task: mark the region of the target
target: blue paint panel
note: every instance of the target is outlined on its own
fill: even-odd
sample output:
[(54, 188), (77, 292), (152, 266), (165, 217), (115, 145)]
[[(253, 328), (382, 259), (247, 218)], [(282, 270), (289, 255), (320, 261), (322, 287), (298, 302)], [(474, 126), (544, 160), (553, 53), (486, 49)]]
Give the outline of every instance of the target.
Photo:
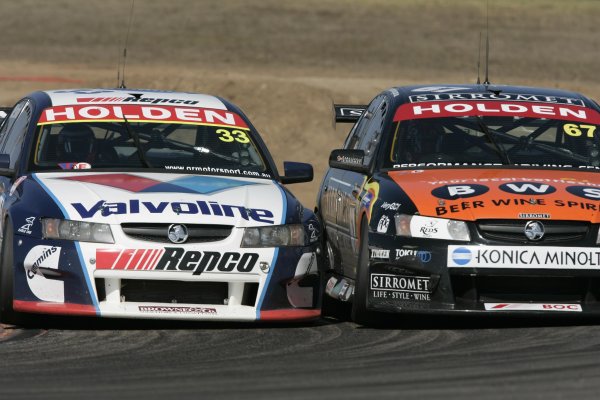
[[(74, 242), (75, 244), (76, 253), (78, 257), (80, 268), (83, 273), (87, 287), (88, 294), (89, 298), (94, 305), (97, 314), (99, 315), (99, 309), (96, 297), (93, 293), (95, 293), (92, 288), (90, 276), (89, 275), (83, 259), (81, 250), (78, 242)], [(42, 181), (37, 177), (37, 174), (31, 174), (32, 178), (42, 187), (60, 209), (64, 217), (68, 219), (69, 215), (66, 210), (56, 196), (52, 193), (48, 187), (44, 185)], [(67, 293), (65, 293), (65, 300), (67, 297)], [(65, 291), (67, 290), (65, 286)]]
[(198, 193), (191, 189), (178, 185), (166, 182), (151, 186), (139, 191), (139, 193), (149, 192), (166, 193)]
[(170, 181), (170, 183), (193, 191), (197, 193), (207, 194), (249, 185), (254, 185), (255, 183), (226, 178), (205, 176), (187, 176)]
[[(265, 296), (269, 288), (270, 281), (277, 264), (278, 256), (279, 252), (279, 248), (275, 248), (273, 258), (270, 265), (270, 269), (262, 292), (259, 300), (257, 304), (256, 314), (256, 318), (260, 320), (260, 311), (262, 307)], [(280, 224), (284, 224), (286, 220), (287, 214), (287, 197), (285, 192), (277, 182), (274, 182), (276, 187), (280, 190), (280, 193), (282, 197), (282, 216)]]

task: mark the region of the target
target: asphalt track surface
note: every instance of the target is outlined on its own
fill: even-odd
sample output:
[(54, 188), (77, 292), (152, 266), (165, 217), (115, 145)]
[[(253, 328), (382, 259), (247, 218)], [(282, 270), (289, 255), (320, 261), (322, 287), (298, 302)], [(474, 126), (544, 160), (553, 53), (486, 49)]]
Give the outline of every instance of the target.
[(0, 399), (64, 399), (79, 398), (150, 399), (180, 398), (359, 399), (403, 398), (442, 399), (596, 399), (600, 397), (600, 322), (587, 320), (556, 320), (550, 315), (551, 320), (509, 319), (468, 319), (414, 318), (401, 320), (380, 328), (363, 328), (353, 323), (334, 320), (321, 320), (315, 323), (295, 325), (204, 324), (124, 321), (50, 321), (41, 329), (0, 329)]

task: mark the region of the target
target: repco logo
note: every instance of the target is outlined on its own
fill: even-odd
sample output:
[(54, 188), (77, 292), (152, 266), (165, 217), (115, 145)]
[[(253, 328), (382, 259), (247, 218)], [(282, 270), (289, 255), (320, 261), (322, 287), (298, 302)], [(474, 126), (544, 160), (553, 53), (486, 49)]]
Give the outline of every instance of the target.
[(251, 272), (253, 269), (259, 257), (257, 253), (246, 253), (242, 254), (235, 252), (229, 252), (223, 253), (207, 251), (186, 251), (182, 248), (174, 247), (165, 247), (165, 252), (156, 265), (155, 270), (180, 271), (193, 271), (193, 275), (198, 275), (206, 271), (231, 272), (235, 270), (238, 272)]

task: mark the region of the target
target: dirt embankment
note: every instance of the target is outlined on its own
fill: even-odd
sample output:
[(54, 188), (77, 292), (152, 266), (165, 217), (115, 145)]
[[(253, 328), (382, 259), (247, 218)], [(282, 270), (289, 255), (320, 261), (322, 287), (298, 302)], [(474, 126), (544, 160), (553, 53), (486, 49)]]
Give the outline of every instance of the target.
[[(366, 103), (380, 90), (390, 86), (414, 83), (474, 83), (477, 76), (477, 49), (480, 31), (485, 31), (485, 1), (479, 0), (343, 0), (243, 1), (146, 0), (136, 2), (128, 47), (126, 82), (129, 87), (204, 92), (228, 98), (244, 110), (264, 137), (280, 168), (283, 160), (306, 161), (315, 166), (315, 182), (307, 184), (290, 185), (291, 190), (311, 208), (331, 150), (340, 146), (349, 126), (331, 127), (331, 102)], [(0, 13), (3, 17), (0, 69), (0, 104), (10, 104), (33, 89), (89, 87), (114, 87), (117, 83), (117, 65), (127, 31), (130, 3), (117, 0), (59, 0), (53, 1), (23, 0), (0, 3)], [(600, 85), (597, 78), (600, 23), (600, 2), (580, 0), (489, 1), (490, 77), (493, 83), (545, 86), (578, 91), (600, 99)]]

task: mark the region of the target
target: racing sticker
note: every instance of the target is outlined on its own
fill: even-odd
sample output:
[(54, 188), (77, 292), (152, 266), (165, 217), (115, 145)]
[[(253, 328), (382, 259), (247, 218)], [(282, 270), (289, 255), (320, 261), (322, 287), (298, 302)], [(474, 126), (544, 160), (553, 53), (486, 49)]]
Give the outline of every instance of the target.
[(547, 311), (570, 312), (580, 312), (583, 310), (579, 304), (536, 303), (484, 303), (485, 310), (490, 311)]
[(84, 121), (122, 121), (126, 119), (130, 122), (146, 121), (153, 122), (172, 122), (233, 127), (248, 129), (247, 125), (240, 116), (230, 111), (195, 107), (179, 107), (163, 105), (122, 105), (104, 104), (102, 105), (84, 105), (56, 106), (44, 109), (39, 120), (38, 125), (67, 122)]
[(39, 245), (32, 248), (26, 256), (23, 263), (29, 287), (34, 295), (40, 300), (52, 302), (64, 302), (64, 281), (55, 278), (56, 272), (52, 274), (52, 270), (58, 270), (60, 259), (61, 247)]
[(187, 306), (173, 306), (151, 305), (146, 305), (144, 306), (138, 306), (138, 310), (143, 313), (175, 314), (190, 314), (213, 315), (217, 314), (216, 308), (209, 307)]
[(431, 251), (413, 249), (409, 249), (403, 248), (405, 249), (395, 249), (395, 259), (400, 260), (404, 258), (418, 258), (421, 262), (425, 263), (429, 263), (432, 259), (432, 255)]
[(554, 247), (482, 246), (463, 246), (449, 245), (448, 250), (447, 267), (452, 268), (500, 268), (547, 269), (552, 268), (588, 270), (600, 270), (600, 248)]
[(25, 218), (26, 223), (19, 228), (18, 231), (20, 233), (29, 235), (33, 232), (31, 230), (36, 218), (33, 216)]
[(449, 225), (447, 220), (443, 219), (435, 219), (414, 215), (410, 221), (410, 231), (412, 237), (429, 238), (443, 239), (452, 240), (453, 238), (448, 227)]
[(406, 103), (398, 107), (394, 116), (394, 121), (428, 118), (462, 116), (499, 116), (545, 118), (561, 120), (576, 120), (592, 124), (600, 124), (600, 114), (593, 109), (565, 104), (498, 101), (464, 101)]
[(373, 297), (378, 298), (402, 300), (425, 301), (429, 301), (431, 292), (430, 285), (430, 278), (425, 276), (412, 276), (385, 274), (371, 274), (370, 279), (370, 288), (373, 292)]
[(378, 223), (377, 230), (378, 233), (387, 233), (390, 221), (390, 218), (386, 215), (382, 215)]
[(194, 276), (206, 272), (236, 272), (247, 273), (253, 270), (259, 257), (257, 253), (250, 253), (203, 251), (187, 251), (183, 248), (175, 247), (167, 247), (159, 249), (96, 249), (96, 270), (136, 270), (140, 271), (155, 270), (192, 272)]
[(389, 175), (394, 181), (410, 198), (419, 200), (414, 202), (420, 215), (472, 221), (479, 219), (501, 219), (530, 218), (526, 215), (538, 215), (543, 219), (549, 218), (588, 221), (595, 212), (600, 211), (600, 185), (596, 183), (598, 174), (585, 171), (560, 171), (556, 170), (520, 171), (501, 169), (455, 169), (451, 170), (427, 170), (415, 175), (409, 171), (390, 171)]
[(390, 250), (388, 249), (371, 249), (371, 258), (374, 259), (382, 259), (389, 260)]
[[(417, 102), (446, 101), (454, 102), (464, 100), (479, 101), (483, 100), (492, 101), (529, 102), (540, 103), (566, 104), (571, 105), (584, 106), (584, 102), (580, 99), (556, 96), (548, 96), (528, 94), (496, 93), (444, 93), (452, 90), (430, 90), (433, 94), (422, 94), (409, 96), (409, 101), (413, 103)], [(446, 89), (461, 90), (465, 88), (442, 88), (441, 89)], [(426, 89), (439, 89), (441, 88), (431, 87)], [(413, 90), (413, 92), (424, 91), (429, 90)]]

